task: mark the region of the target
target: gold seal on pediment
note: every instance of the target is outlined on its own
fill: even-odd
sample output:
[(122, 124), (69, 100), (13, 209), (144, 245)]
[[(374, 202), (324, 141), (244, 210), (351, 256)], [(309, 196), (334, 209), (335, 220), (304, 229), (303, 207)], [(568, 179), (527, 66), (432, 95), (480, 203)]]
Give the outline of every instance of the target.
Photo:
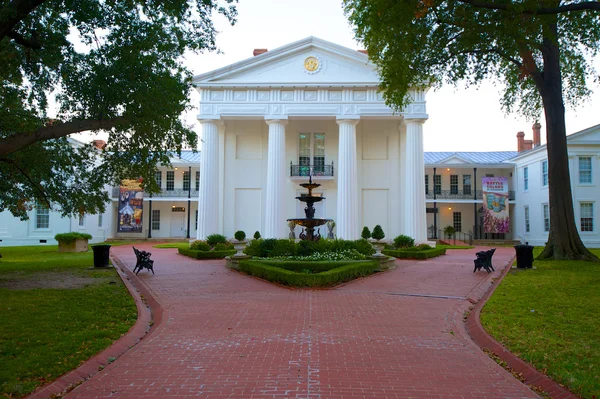
[(317, 70), (319, 66), (319, 61), (316, 57), (312, 56), (305, 58), (304, 65), (305, 69), (310, 72), (313, 72)]

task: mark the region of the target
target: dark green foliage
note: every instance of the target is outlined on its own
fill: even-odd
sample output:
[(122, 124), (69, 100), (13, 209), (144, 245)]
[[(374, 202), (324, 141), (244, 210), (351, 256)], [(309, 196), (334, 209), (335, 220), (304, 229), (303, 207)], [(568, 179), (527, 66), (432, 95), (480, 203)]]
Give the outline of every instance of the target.
[(179, 248), (178, 251), (181, 254), (190, 257), (198, 259), (221, 259), (227, 256), (233, 256), (236, 252), (235, 250), (213, 251), (201, 251), (186, 249)]
[(382, 253), (386, 255), (402, 259), (426, 259), (435, 257), (443, 255), (446, 253), (446, 249), (440, 248), (434, 248), (430, 249), (420, 250), (415, 247), (410, 248), (397, 250), (383, 250)]
[(448, 225), (443, 229), (444, 235), (445, 233), (446, 238), (451, 238), (454, 233), (455, 235), (455, 230), (453, 226), (452, 225)]
[(301, 241), (297, 242), (287, 239), (260, 239), (251, 241), (244, 251), (245, 254), (256, 257), (293, 256), (308, 256), (315, 253), (326, 252), (338, 252), (342, 250), (349, 250), (353, 249), (366, 256), (370, 256), (375, 252), (370, 244), (364, 239), (354, 241), (348, 240), (332, 240), (322, 239), (316, 242), (312, 241)]
[(430, 245), (426, 244), (421, 244), (415, 247), (417, 248), (417, 249), (422, 251), (424, 250), (428, 250), (433, 248)]
[(236, 231), (234, 234), (234, 238), (239, 241), (244, 241), (246, 237), (246, 233), (245, 232), (240, 230), (241, 231)]
[(212, 247), (216, 246), (216, 244), (221, 243), (227, 243), (227, 239), (225, 236), (218, 234), (210, 234), (206, 239), (207, 243)]
[[(296, 255), (296, 244), (294, 240), (286, 239), (279, 239), (276, 240), (273, 248), (268, 252), (267, 252), (269, 257), (287, 256), (291, 256)], [(264, 242), (269, 241), (268, 239)]]
[(261, 238), (261, 235), (259, 231), (256, 231), (253, 236), (254, 239), (257, 240)]
[(394, 239), (394, 246), (396, 249), (400, 248), (404, 248), (413, 247), (414, 245), (414, 239), (411, 237), (404, 235), (400, 235), (395, 238)]
[(369, 240), (367, 239), (371, 238), (371, 233), (368, 227), (366, 226), (364, 226), (362, 231), (361, 233), (361, 237), (366, 240)]
[(371, 274), (375, 271), (378, 266), (377, 262), (366, 261), (362, 261), (321, 272), (312, 274), (301, 271), (305, 270), (300, 268), (299, 272), (295, 272), (266, 264), (261, 261), (240, 261), (239, 270), (241, 271), (272, 282), (297, 287), (325, 287), (337, 285), (353, 279)]
[(78, 239), (85, 239), (89, 240), (92, 239), (92, 235), (85, 233), (72, 232), (70, 233), (64, 233), (56, 234), (54, 238), (57, 241), (64, 244), (69, 244), (74, 242)]
[(373, 230), (371, 234), (371, 237), (376, 240), (380, 240), (384, 238), (385, 236), (385, 235), (381, 226), (380, 225), (376, 225)]
[(304, 270), (308, 270), (312, 273), (318, 273), (326, 271), (348, 265), (360, 264), (372, 261), (366, 260), (332, 261), (300, 261), (278, 260), (249, 260), (249, 262), (253, 262), (297, 272), (301, 272)]
[[(216, 31), (210, 19), (220, 13), (231, 23), (235, 22), (236, 12), (231, 0), (175, 1), (109, 1), (91, 0), (45, 1), (30, 2), (2, 1), (0, 40), (0, 82), (0, 204), (0, 211), (7, 210), (24, 220), (36, 201), (50, 206), (64, 215), (103, 211), (109, 199), (104, 185), (117, 185), (120, 179), (142, 177), (146, 193), (158, 192), (154, 172), (157, 164), (170, 165), (170, 155), (186, 147), (196, 148), (196, 135), (179, 116), (190, 108), (191, 72), (183, 65), (184, 55), (216, 49)], [(67, 134), (101, 130), (108, 134), (107, 147), (101, 151), (90, 145), (73, 145), (67, 141)]]
[(214, 248), (215, 251), (224, 251), (231, 250), (233, 249), (233, 245), (231, 243), (227, 242), (228, 243), (217, 243)]
[(196, 240), (189, 244), (189, 249), (192, 250), (206, 251), (210, 251), (211, 247), (210, 246), (206, 241), (200, 240)]

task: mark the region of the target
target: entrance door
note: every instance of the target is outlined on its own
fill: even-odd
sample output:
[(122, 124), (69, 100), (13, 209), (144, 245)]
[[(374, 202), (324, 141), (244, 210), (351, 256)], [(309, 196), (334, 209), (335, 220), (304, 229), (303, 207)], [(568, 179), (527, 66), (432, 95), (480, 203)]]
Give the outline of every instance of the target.
[(170, 237), (186, 237), (186, 211), (182, 212), (171, 212), (171, 224)]

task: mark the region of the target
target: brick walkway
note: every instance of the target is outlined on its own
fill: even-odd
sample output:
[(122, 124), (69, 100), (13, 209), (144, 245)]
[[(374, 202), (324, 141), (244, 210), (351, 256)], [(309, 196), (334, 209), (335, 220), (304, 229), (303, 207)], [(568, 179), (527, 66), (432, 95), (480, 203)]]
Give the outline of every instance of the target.
[[(490, 283), (485, 272), (471, 273), (475, 250), (450, 250), (446, 256), (428, 261), (397, 261), (398, 266), (395, 270), (350, 283), (335, 290), (314, 291), (285, 289), (227, 270), (223, 261), (197, 261), (178, 255), (174, 249), (157, 249), (141, 244), (140, 249), (151, 250), (157, 275), (140, 273), (139, 278), (149, 289), (163, 308), (163, 323), (139, 344), (90, 380), (74, 390), (68, 397), (87, 398), (342, 398), (346, 399), (371, 398), (538, 398), (535, 394), (498, 366), (477, 348), (466, 335), (461, 316), (471, 303), (467, 299), (485, 290)], [(111, 248), (132, 270), (136, 260), (130, 246)], [(515, 252), (512, 248), (499, 248), (494, 256), (495, 266), (505, 265)]]

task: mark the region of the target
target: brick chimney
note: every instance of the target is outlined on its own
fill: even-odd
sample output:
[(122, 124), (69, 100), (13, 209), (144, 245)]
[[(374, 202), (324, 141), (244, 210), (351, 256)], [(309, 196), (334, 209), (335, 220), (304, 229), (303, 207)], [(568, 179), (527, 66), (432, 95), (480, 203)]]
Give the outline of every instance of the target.
[(520, 131), (522, 132), (518, 132), (516, 138), (517, 136), (517, 151), (520, 152), (524, 151), (524, 139), (525, 135), (524, 132)]
[(533, 133), (533, 146), (535, 147), (540, 146), (541, 142), (540, 136), (541, 128), (541, 124), (540, 124), (537, 122), (535, 122), (532, 127)]
[(255, 56), (261, 55), (262, 54), (268, 52), (268, 49), (254, 49), (253, 54)]
[(357, 50), (357, 51), (366, 55), (368, 55), (368, 51), (363, 49), (361, 49)]
[(102, 140), (93, 140), (92, 142), (92, 146), (93, 145), (100, 150), (102, 150), (106, 145), (107, 144), (106, 141)]

